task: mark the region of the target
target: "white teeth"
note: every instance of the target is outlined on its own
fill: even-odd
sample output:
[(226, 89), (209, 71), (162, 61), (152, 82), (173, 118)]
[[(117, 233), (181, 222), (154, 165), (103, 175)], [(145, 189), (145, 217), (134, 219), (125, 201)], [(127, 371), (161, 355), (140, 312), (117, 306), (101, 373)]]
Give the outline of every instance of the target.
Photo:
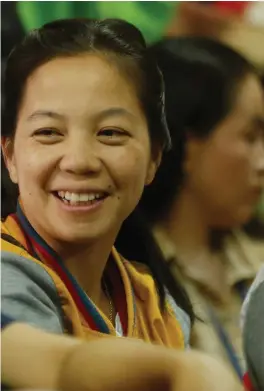
[(70, 200), (72, 202), (78, 202), (80, 199), (79, 194), (75, 193), (71, 193)]
[(66, 191), (59, 191), (58, 194), (60, 198), (65, 199), (71, 203), (86, 202), (101, 198), (103, 195), (103, 193), (87, 194), (89, 193), (73, 193)]
[(82, 201), (89, 201), (89, 195), (87, 194), (80, 194), (79, 196), (79, 200)]
[(87, 197), (89, 197), (89, 201), (92, 201), (97, 197), (93, 194), (92, 194)]
[(59, 197), (64, 198), (65, 198), (65, 192), (63, 191), (59, 191), (58, 193)]
[(65, 199), (70, 200), (71, 198), (71, 193), (67, 191), (66, 190), (64, 197)]

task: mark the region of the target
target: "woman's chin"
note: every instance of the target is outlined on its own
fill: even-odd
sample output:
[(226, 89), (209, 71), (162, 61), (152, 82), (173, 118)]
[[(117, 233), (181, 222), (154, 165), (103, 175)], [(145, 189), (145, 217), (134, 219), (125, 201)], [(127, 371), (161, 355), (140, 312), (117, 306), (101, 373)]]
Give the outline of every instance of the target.
[(232, 212), (228, 213), (223, 213), (216, 218), (214, 220), (211, 225), (212, 228), (222, 230), (230, 230), (238, 228), (244, 225), (249, 222), (252, 217), (254, 213), (254, 208), (250, 207), (245, 207), (235, 212), (234, 209)]
[(104, 236), (106, 231), (106, 230), (103, 229), (98, 227), (82, 227), (84, 228), (78, 227), (67, 227), (67, 229), (66, 230), (64, 226), (64, 229), (58, 230), (59, 234), (57, 237), (59, 241), (64, 242), (71, 245), (78, 244), (86, 244), (90, 242), (96, 241), (99, 238)]

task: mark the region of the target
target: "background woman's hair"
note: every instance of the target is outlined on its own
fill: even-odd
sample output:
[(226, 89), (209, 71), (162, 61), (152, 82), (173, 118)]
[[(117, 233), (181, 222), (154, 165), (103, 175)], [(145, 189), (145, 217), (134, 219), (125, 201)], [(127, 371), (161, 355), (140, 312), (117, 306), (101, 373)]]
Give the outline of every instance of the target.
[[(29, 33), (20, 44), (15, 47), (8, 58), (3, 86), (4, 90), (4, 106), (2, 120), (2, 136), (12, 138), (15, 134), (17, 119), (27, 79), (38, 67), (54, 58), (60, 57), (74, 56), (85, 53), (96, 53), (115, 63), (119, 70), (129, 78), (135, 87), (141, 105), (146, 117), (152, 146), (159, 145), (165, 149), (170, 147), (170, 136), (166, 124), (164, 113), (164, 94), (162, 77), (151, 52), (146, 51), (146, 44), (142, 35), (138, 29), (127, 22), (115, 19), (100, 20), (78, 19), (68, 19), (55, 21)], [(184, 291), (171, 275), (147, 224), (143, 223), (143, 217), (137, 209), (128, 218), (123, 225), (116, 242), (117, 248), (125, 257), (139, 261), (148, 265), (155, 280), (163, 309), (165, 304), (165, 286), (177, 302), (193, 318), (192, 307), (188, 298)], [(3, 207), (4, 217), (9, 213), (14, 212), (14, 205), (16, 201), (17, 190), (11, 190), (11, 183), (5, 175)]]
[(238, 88), (246, 76), (251, 73), (258, 74), (252, 65), (238, 53), (221, 43), (207, 38), (191, 37), (179, 37), (166, 39), (152, 46), (149, 50), (155, 57), (163, 75), (165, 87), (166, 115), (172, 141), (172, 149), (163, 156), (163, 160), (154, 181), (145, 191), (141, 202), (141, 206), (150, 221), (154, 223), (166, 218), (184, 180), (183, 164), (185, 157), (185, 147), (188, 134), (198, 138), (206, 138), (215, 128), (231, 111), (235, 100)]

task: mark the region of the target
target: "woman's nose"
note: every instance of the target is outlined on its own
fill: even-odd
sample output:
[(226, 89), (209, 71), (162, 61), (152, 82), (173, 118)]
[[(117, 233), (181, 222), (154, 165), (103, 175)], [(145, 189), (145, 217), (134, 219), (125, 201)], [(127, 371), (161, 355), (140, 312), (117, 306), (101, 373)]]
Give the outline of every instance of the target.
[(69, 140), (67, 148), (61, 161), (61, 169), (68, 172), (77, 174), (82, 175), (89, 173), (96, 173), (100, 171), (101, 167), (101, 162), (100, 157), (97, 152), (96, 144), (97, 143), (90, 139), (88, 140), (80, 139), (76, 139), (72, 140)]

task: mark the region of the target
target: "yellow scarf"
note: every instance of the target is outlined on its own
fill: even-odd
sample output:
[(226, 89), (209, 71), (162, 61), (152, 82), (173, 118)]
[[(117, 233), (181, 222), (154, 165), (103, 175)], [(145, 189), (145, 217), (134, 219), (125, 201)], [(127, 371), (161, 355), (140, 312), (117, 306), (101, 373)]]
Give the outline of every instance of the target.
[[(159, 304), (159, 299), (154, 281), (147, 267), (141, 264), (124, 260), (113, 247), (112, 253), (114, 261), (119, 270), (126, 294), (128, 325), (127, 337), (132, 338), (139, 338), (147, 342), (158, 344), (173, 348), (184, 348), (184, 337), (181, 324), (170, 304), (166, 301), (165, 311), (161, 311)], [(116, 331), (114, 327), (104, 314), (98, 308), (98, 311), (106, 323), (109, 328), (110, 334), (105, 334), (91, 329), (84, 320), (73, 298), (62, 279), (53, 269), (43, 262), (32, 256), (27, 250), (27, 243), (25, 235), (17, 221), (10, 215), (2, 225), (1, 250), (18, 255), (26, 258), (37, 264), (45, 270), (51, 278), (55, 286), (62, 305), (62, 309), (64, 314), (71, 326), (71, 334), (75, 336), (88, 340), (100, 337), (116, 336)], [(134, 301), (132, 297), (132, 289), (134, 293)], [(65, 329), (65, 333), (69, 332)]]

